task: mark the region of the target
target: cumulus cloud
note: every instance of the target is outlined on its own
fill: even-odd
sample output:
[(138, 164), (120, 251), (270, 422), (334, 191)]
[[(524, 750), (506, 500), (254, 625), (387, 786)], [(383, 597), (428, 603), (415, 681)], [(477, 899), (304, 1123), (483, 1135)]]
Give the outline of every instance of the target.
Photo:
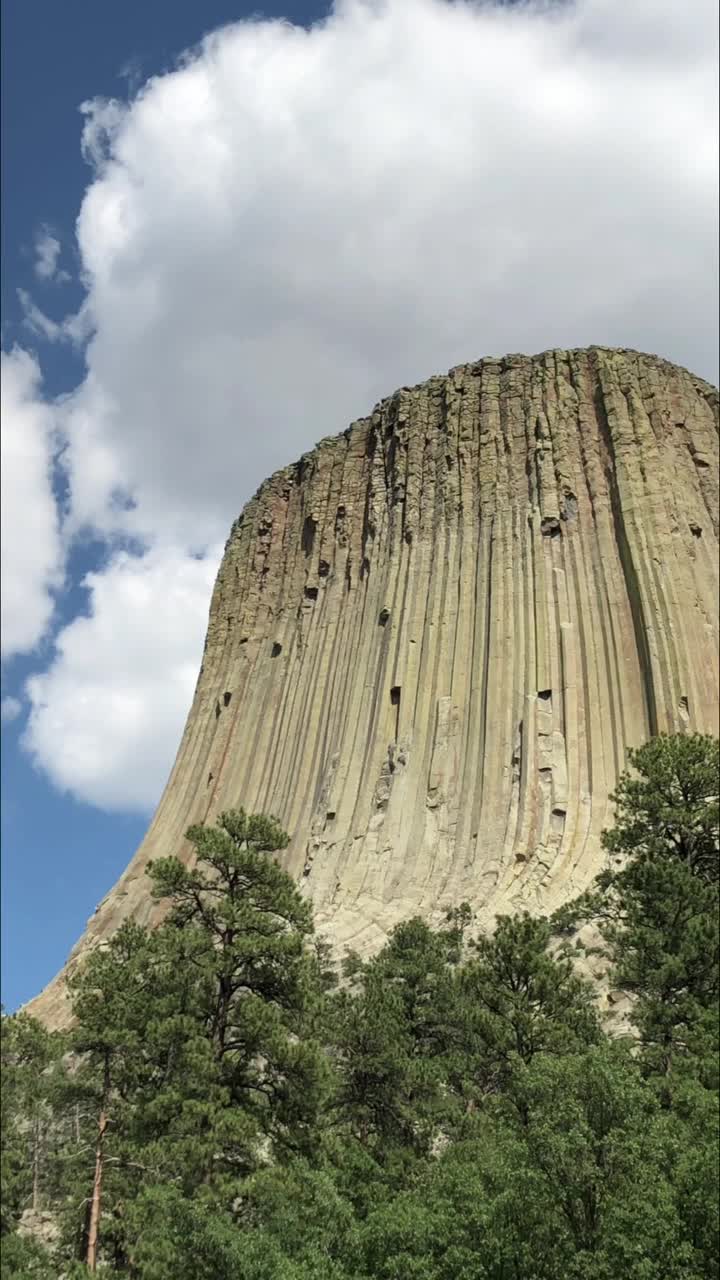
[(52, 411), (42, 398), (40, 389), (41, 375), (36, 359), (20, 347), (2, 355), (0, 371), (2, 428), (0, 478), (0, 554), (2, 585), (1, 644), (3, 658), (34, 649), (45, 633), (53, 611), (53, 589), (59, 585), (62, 557), (56, 506), (52, 491), (51, 474), (54, 443), (54, 423)]
[(168, 775), (197, 679), (207, 620), (207, 604), (221, 549), (215, 548), (202, 560), (189, 558), (182, 549), (164, 548), (138, 558), (120, 552), (103, 572), (89, 574), (84, 583), (90, 594), (90, 615), (77, 618), (59, 634), (55, 659), (47, 671), (30, 679), (26, 685), (31, 707), (24, 747), (58, 787), (93, 805), (112, 810), (150, 810)]
[[(712, 375), (715, 361), (715, 6), (698, 0), (690, 22), (671, 0), (579, 0), (575, 5), (499, 7), (428, 0), (345, 0), (309, 32), (278, 22), (243, 22), (214, 33), (172, 73), (152, 80), (129, 106), (108, 100), (85, 104), (84, 151), (97, 168), (79, 213), (78, 236), (95, 333), (88, 348), (88, 378), (70, 405), (71, 467), (76, 516), (104, 527), (116, 522), (112, 482), (99, 483), (95, 449), (113, 455), (116, 474), (135, 501), (125, 523), (136, 533), (217, 537), (262, 476), (325, 434), (337, 431), (396, 386), (485, 353), (597, 342), (648, 348)], [(87, 419), (93, 420), (93, 448), (87, 448)]]
[[(273, 21), (238, 22), (208, 36), (175, 70), (148, 82), (131, 102), (83, 103), (83, 151), (94, 171), (78, 219), (78, 246), (86, 292), (87, 377), (61, 408), (69, 443), (70, 531), (84, 526), (188, 553), (223, 538), (230, 522), (260, 480), (398, 386), (475, 357), (595, 343), (647, 348), (714, 377), (716, 346), (716, 7), (712, 0), (695, 0), (691, 14), (674, 0), (575, 0), (575, 3), (494, 5), (443, 0), (338, 0), (325, 21), (308, 30)], [(169, 716), (162, 691), (166, 667), (146, 681), (141, 631), (154, 666), (154, 610), (139, 611), (132, 650), (134, 677), (124, 666), (125, 706), (137, 711), (117, 713), (112, 662), (97, 663), (97, 686), (86, 698), (79, 640), (91, 635), (115, 653), (101, 574), (94, 579), (95, 622), (75, 624), (60, 636), (58, 664), (35, 684), (32, 741), (37, 756), (60, 783), (102, 803), (138, 792), (134, 762)], [(165, 609), (166, 583), (133, 563), (133, 579), (157, 585), (156, 609)], [(203, 627), (209, 579), (196, 592), (198, 635)], [(105, 707), (106, 730), (97, 733), (96, 707)], [(116, 775), (126, 764), (137, 786)]]
[(26, 328), (35, 335), (51, 342), (55, 342), (63, 338), (63, 329), (61, 324), (54, 321), (44, 313), (40, 307), (36, 304), (27, 290), (20, 288), (17, 292), (23, 315), (23, 321)]
[(12, 696), (5, 696), (0, 702), (0, 719), (3, 724), (12, 722), (21, 714), (22, 708), (22, 703), (16, 698)]
[(48, 342), (69, 342), (80, 348), (90, 335), (91, 329), (87, 304), (83, 305), (78, 312), (69, 314), (62, 321), (55, 321), (50, 317), (37, 305), (29, 292), (22, 288), (18, 288), (17, 293), (23, 314), (23, 323), (30, 332)]
[(58, 262), (61, 252), (61, 243), (50, 231), (48, 227), (42, 227), (35, 237), (35, 256), (34, 271), (38, 279), (44, 282), (55, 280), (59, 282), (68, 279), (67, 273), (58, 271)]

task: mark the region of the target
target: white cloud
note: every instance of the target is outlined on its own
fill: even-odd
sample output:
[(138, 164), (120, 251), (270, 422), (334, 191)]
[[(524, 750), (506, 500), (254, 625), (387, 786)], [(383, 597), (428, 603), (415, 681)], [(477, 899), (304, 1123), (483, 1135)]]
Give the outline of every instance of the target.
[(81, 149), (83, 157), (87, 163), (99, 171), (103, 166), (108, 156), (111, 143), (124, 118), (125, 108), (123, 104), (113, 99), (96, 98), (82, 103), (79, 110), (86, 117), (82, 132)]
[(61, 252), (61, 243), (50, 231), (48, 227), (42, 227), (35, 237), (35, 259), (34, 270), (37, 278), (45, 282), (55, 279), (67, 279), (67, 273), (58, 271), (58, 262)]
[(0, 719), (3, 724), (12, 722), (19, 716), (22, 710), (22, 704), (17, 698), (10, 696), (2, 697), (0, 704)]
[(26, 328), (35, 335), (49, 342), (69, 342), (80, 349), (92, 333), (92, 325), (88, 304), (84, 303), (77, 312), (68, 314), (62, 321), (54, 321), (37, 305), (28, 291), (18, 287), (17, 294), (23, 313), (23, 322)]
[(90, 594), (90, 616), (76, 618), (57, 637), (56, 656), (48, 671), (27, 681), (31, 710), (23, 742), (36, 764), (45, 770), (56, 786), (89, 803), (112, 810), (149, 810), (157, 800), (173, 760), (196, 681), (205, 633), (208, 600), (221, 549), (216, 547), (205, 560), (190, 559), (182, 549), (164, 548), (138, 558), (124, 553), (116, 555), (104, 572), (89, 574), (85, 582)]
[(4, 658), (34, 649), (45, 633), (53, 611), (52, 589), (59, 585), (62, 559), (57, 514), (51, 483), (53, 447), (53, 413), (40, 394), (40, 373), (36, 360), (26, 351), (16, 347), (8, 353), (2, 353), (1, 373), (2, 403), (0, 546), (2, 589), (1, 647)]
[(71, 277), (67, 271), (59, 268), (58, 264), (62, 251), (62, 246), (59, 240), (46, 225), (36, 233), (34, 245), (35, 253), (34, 272), (38, 280), (44, 284), (53, 283), (57, 285), (69, 282)]
[(176, 72), (151, 80), (129, 108), (111, 100), (85, 104), (84, 150), (98, 168), (80, 211), (78, 235), (95, 333), (88, 350), (89, 377), (69, 407), (75, 515), (106, 527), (116, 524), (109, 482), (99, 483), (84, 424), (92, 417), (94, 441), (138, 502), (125, 523), (136, 532), (199, 540), (220, 535), (259, 479), (325, 434), (336, 431), (397, 385), (485, 353), (597, 342), (648, 348), (712, 375), (715, 363), (715, 4), (699, 0), (680, 22), (675, 0), (579, 0), (575, 5), (503, 8), (428, 0), (347, 0), (310, 32), (279, 23), (244, 22), (214, 33)]
[(23, 313), (23, 321), (26, 328), (35, 335), (51, 342), (59, 341), (64, 337), (62, 324), (49, 318), (34, 301), (27, 290), (19, 288), (17, 292)]
[[(132, 103), (84, 103), (83, 151), (94, 171), (78, 219), (78, 245), (87, 293), (82, 332), (89, 338), (86, 380), (62, 406), (72, 498), (69, 532), (87, 524), (111, 537), (119, 531), (186, 552), (219, 541), (258, 481), (324, 436), (339, 430), (396, 387), (482, 354), (601, 343), (650, 349), (712, 377), (716, 372), (717, 25), (715, 0), (695, 0), (691, 12), (671, 0), (594, 0), (502, 6), (431, 0), (338, 0), (328, 19), (307, 31), (283, 23), (241, 22), (212, 34), (171, 73), (149, 81)], [(34, 749), (55, 779), (100, 804), (140, 795), (142, 779), (133, 767), (145, 751), (167, 756), (166, 668), (157, 666), (157, 615), (165, 606), (166, 584), (134, 561), (131, 579), (154, 584), (156, 608), (139, 611), (117, 708), (114, 633), (100, 625), (110, 614), (100, 574), (93, 581), (97, 620), (61, 633), (59, 663), (35, 685)], [(99, 647), (92, 696), (78, 655), (87, 636)], [(86, 736), (88, 705), (103, 708), (102, 733)], [(198, 636), (203, 628), (208, 584), (194, 595)]]

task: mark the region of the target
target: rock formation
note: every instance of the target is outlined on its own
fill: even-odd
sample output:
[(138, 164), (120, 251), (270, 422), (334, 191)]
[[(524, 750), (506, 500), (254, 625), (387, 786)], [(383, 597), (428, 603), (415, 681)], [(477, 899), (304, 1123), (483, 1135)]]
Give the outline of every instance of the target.
[[(660, 359), (630, 351), (594, 349), (480, 360), (388, 397), (371, 414), (264, 482), (233, 527), (214, 590), (202, 668), (176, 762), (146, 838), (120, 881), (96, 910), (70, 964), (127, 917), (152, 918), (144, 869), (149, 859), (172, 852), (188, 856), (184, 830), (236, 805), (277, 815), (293, 838), (282, 860), (314, 902), (318, 928), (341, 948), (374, 949), (397, 920), (418, 911), (432, 919), (466, 899), (488, 924), (499, 910), (548, 910), (585, 888), (603, 863), (599, 835), (610, 818), (609, 797), (629, 747), (660, 731), (718, 729), (718, 395), (706, 382)], [(62, 974), (31, 1007), (52, 1024), (64, 1019)]]

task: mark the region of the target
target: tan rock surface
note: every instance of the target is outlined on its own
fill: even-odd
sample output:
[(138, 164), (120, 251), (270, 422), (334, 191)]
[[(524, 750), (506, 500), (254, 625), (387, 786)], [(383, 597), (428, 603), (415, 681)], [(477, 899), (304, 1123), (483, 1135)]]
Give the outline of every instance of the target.
[[(173, 852), (187, 856), (186, 827), (236, 805), (277, 815), (293, 837), (283, 860), (314, 902), (319, 929), (341, 947), (373, 950), (396, 921), (417, 911), (434, 920), (450, 906), (467, 899), (487, 924), (500, 910), (549, 910), (584, 888), (603, 864), (599, 835), (611, 816), (608, 798), (630, 747), (663, 730), (718, 731), (718, 395), (706, 382), (654, 356), (594, 348), (478, 361), (394, 394), (337, 438), (329, 439), (263, 484), (232, 529), (214, 592), (202, 669), (176, 763), (146, 838), (120, 881), (97, 909), (69, 964), (128, 917), (152, 918), (144, 869), (149, 859)], [(32, 1004), (31, 1011), (55, 1024), (65, 1018), (62, 975)]]

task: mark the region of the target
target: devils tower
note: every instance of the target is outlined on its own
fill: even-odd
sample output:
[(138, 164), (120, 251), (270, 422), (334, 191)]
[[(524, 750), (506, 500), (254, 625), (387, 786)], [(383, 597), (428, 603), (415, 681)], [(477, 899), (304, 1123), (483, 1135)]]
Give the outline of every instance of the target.
[[(630, 747), (661, 731), (718, 731), (718, 393), (707, 382), (663, 360), (629, 350), (592, 349), (479, 360), (388, 397), (373, 412), (265, 481), (232, 528), (213, 595), (202, 667), (175, 765), (146, 837), (122, 878), (99, 906), (69, 964), (131, 916), (146, 922), (153, 912), (144, 870), (149, 859), (173, 852), (186, 857), (185, 829), (238, 805), (277, 816), (292, 836), (282, 861), (314, 903), (318, 929), (338, 946), (371, 951), (398, 920), (418, 912), (431, 919), (465, 899), (488, 925), (500, 910), (548, 910), (585, 888), (604, 863), (599, 835), (611, 816), (609, 797)], [(33, 1004), (33, 1012), (55, 1024), (65, 1017), (62, 974)]]

